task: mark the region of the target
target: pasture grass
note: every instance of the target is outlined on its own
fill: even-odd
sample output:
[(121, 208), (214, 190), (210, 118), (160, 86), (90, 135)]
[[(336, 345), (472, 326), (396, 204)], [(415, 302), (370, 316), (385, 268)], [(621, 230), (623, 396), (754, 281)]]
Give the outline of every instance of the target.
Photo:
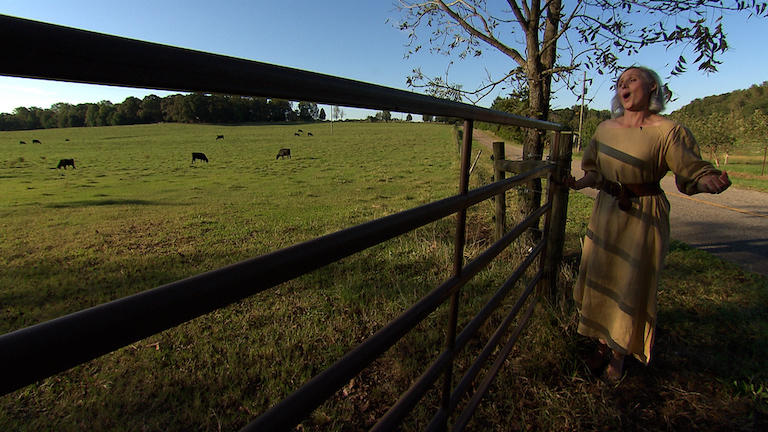
[[(335, 123), (333, 136), (329, 124), (242, 126), (186, 125), (177, 124), (8, 132), (0, 133), (0, 266), (1, 327), (6, 332), (280, 248), (327, 233), (455, 194), (457, 182), (456, 146), (449, 127), (429, 124)], [(447, 218), (366, 251), (12, 393), (0, 397), (0, 430), (236, 430), (313, 377), (451, 275), (453, 218)], [(768, 353), (768, 281), (680, 243), (673, 243), (660, 289), (660, 323), (654, 361), (648, 368), (628, 361), (628, 375), (618, 387), (589, 375), (581, 359), (593, 346), (575, 333), (575, 315), (568, 305), (541, 305), (469, 427), (475, 430), (762, 430), (766, 424), (768, 384), (764, 359)], [(447, 312), (443, 306), (304, 421), (298, 430), (367, 430), (441, 351)], [(527, 246), (516, 243), (463, 290), (459, 325), (465, 324), (508, 274)], [(560, 277), (564, 292), (571, 286), (592, 200), (572, 192), (566, 239), (566, 258)], [(493, 205), (489, 201), (469, 210), (466, 259), (470, 259), (491, 242)], [(423, 430), (440, 398), (434, 388), (404, 426), (404, 430)], [(490, 161), (484, 157), (471, 177), (472, 188), (490, 181)], [(484, 341), (478, 339), (457, 359), (458, 369), (465, 368)], [(55, 170), (59, 158), (75, 158), (77, 170)], [(204, 151), (211, 163), (191, 163), (191, 151)], [(291, 147), (291, 160), (274, 160), (281, 147)], [(486, 338), (502, 318), (496, 314), (482, 332)], [(294, 137), (296, 128), (313, 131), (314, 137)], [(43, 144), (17, 144), (39, 138)]]

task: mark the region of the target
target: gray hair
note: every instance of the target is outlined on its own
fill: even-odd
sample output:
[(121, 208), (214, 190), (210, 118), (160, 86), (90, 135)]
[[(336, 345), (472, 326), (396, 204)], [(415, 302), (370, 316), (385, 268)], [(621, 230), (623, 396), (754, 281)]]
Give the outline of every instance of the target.
[(625, 72), (632, 69), (636, 69), (642, 71), (650, 83), (656, 85), (656, 89), (651, 92), (648, 110), (655, 114), (664, 110), (666, 102), (670, 99), (671, 94), (666, 85), (664, 85), (656, 72), (646, 67), (640, 66), (631, 66), (624, 70), (617, 79), (615, 85), (616, 91), (611, 101), (611, 112), (612, 118), (617, 118), (624, 114), (624, 110), (619, 97), (618, 81)]

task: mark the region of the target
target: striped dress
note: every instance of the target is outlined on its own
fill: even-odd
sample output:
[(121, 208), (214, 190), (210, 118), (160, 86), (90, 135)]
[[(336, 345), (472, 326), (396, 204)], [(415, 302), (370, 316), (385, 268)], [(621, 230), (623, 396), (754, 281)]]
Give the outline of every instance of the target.
[[(664, 194), (632, 198), (632, 208), (628, 211), (619, 210), (616, 198), (600, 190), (595, 202), (584, 242), (579, 272), (573, 294), (579, 313), (578, 332), (583, 335), (603, 339), (613, 350), (626, 355), (632, 355), (645, 364), (650, 361), (657, 315), (657, 291), (660, 273), (669, 242), (669, 202)], [(597, 129), (583, 156), (582, 169), (598, 172), (598, 183), (603, 179), (626, 184), (659, 182), (670, 170), (675, 174), (678, 190), (689, 195), (696, 193), (696, 183), (703, 175), (720, 174), (708, 161), (703, 161), (693, 135), (685, 127), (666, 119), (656, 125), (639, 128), (618, 127), (604, 121)]]

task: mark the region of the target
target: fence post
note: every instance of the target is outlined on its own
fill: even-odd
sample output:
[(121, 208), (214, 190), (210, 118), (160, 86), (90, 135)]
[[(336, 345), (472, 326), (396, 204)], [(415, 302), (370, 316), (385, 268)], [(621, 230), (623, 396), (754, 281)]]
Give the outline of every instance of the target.
[(454, 125), (455, 137), (456, 137), (457, 153), (461, 154), (463, 139), (463, 130), (458, 128)]
[[(501, 239), (506, 230), (505, 222), (506, 204), (505, 196), (507, 195), (503, 192), (494, 197), (495, 203), (495, 233), (494, 240), (497, 241)], [(494, 181), (499, 181), (505, 179), (505, 172), (496, 168), (496, 161), (500, 161), (505, 159), (505, 153), (504, 142), (493, 142), (494, 175)]]
[(546, 251), (544, 257), (544, 265), (545, 276), (542, 291), (543, 296), (553, 303), (558, 302), (557, 283), (563, 252), (569, 190), (563, 181), (570, 173), (572, 151), (571, 134), (563, 134), (556, 131), (553, 137), (550, 157), (550, 161), (554, 163), (555, 167), (548, 180), (548, 198), (553, 203), (546, 223), (547, 227)]
[[(442, 416), (442, 430), (447, 430), (447, 421), (450, 411), (450, 402), (453, 384), (453, 369), (454, 353), (460, 290), (456, 290), (452, 296), (450, 305), (448, 327), (445, 342), (446, 350), (451, 356), (450, 364), (446, 370), (444, 378), (442, 400), (440, 409)], [(470, 161), (471, 157), (471, 148), (473, 132), (473, 120), (465, 119), (461, 152), (461, 162), (458, 195), (466, 195), (468, 191)], [(456, 227), (454, 244), (453, 277), (458, 277), (462, 273), (466, 230), (466, 209), (461, 209), (456, 216)]]

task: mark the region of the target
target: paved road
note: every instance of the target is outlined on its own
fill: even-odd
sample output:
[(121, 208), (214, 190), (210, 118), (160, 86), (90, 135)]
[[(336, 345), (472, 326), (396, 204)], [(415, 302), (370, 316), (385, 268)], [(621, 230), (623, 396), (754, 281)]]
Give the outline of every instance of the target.
[[(667, 175), (661, 183), (671, 206), (670, 222), (672, 238), (709, 252), (726, 260), (737, 263), (746, 270), (768, 276), (768, 194), (747, 190), (731, 188), (719, 195), (699, 194), (690, 197), (682, 194), (676, 189), (673, 175)], [(476, 130), (472, 137), (486, 148), (491, 148), (490, 142), (499, 140), (486, 132)], [(520, 159), (523, 153), (519, 147), (507, 145), (505, 149), (507, 159)], [(583, 175), (579, 161), (573, 161), (572, 174), (578, 178)], [(594, 197), (597, 192), (591, 189), (584, 192)]]

